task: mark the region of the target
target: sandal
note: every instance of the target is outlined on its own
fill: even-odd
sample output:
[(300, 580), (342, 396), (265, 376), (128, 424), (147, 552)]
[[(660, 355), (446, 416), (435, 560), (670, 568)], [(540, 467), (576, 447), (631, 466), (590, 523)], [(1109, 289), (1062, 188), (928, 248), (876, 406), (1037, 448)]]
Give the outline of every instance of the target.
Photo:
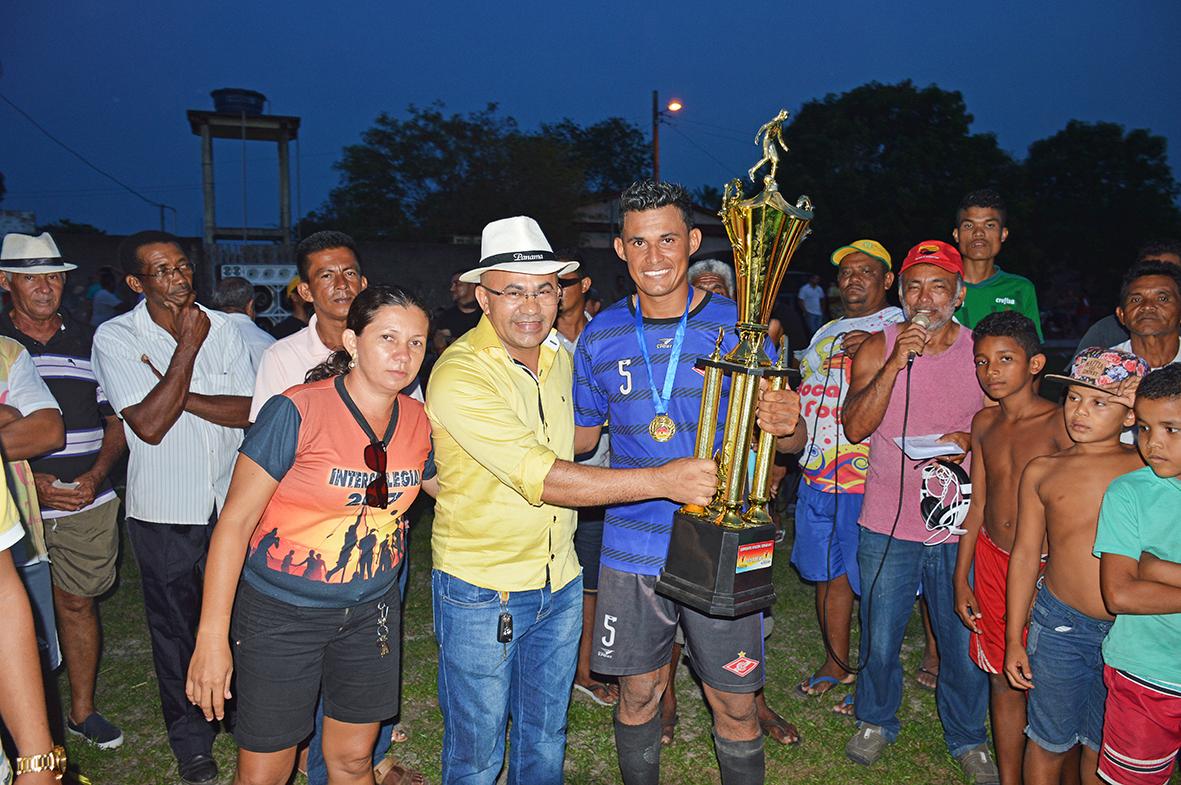
[(855, 674), (849, 674), (846, 680), (830, 676), (811, 676), (798, 683), (794, 691), (801, 697), (817, 697), (838, 686), (845, 686), (853, 684), (855, 680)]
[(589, 697), (593, 702), (601, 706), (613, 706), (617, 704), (619, 699), (617, 688), (612, 690), (613, 685), (601, 682), (594, 681), (585, 685), (577, 683), (573, 685), (574, 690), (582, 693)]
[(780, 743), (789, 746), (799, 745), (801, 739), (797, 728), (772, 710), (771, 717), (766, 719), (760, 718), (759, 724), (763, 734)]
[(915, 674), (914, 679), (919, 686), (930, 691), (935, 691), (937, 684), (938, 671), (932, 671), (922, 665)]
[(394, 757), (390, 756), (383, 759), (374, 769), (374, 779), (378, 785), (426, 785), (427, 781), (422, 773), (397, 763)]
[(401, 723), (395, 724), (391, 730), (391, 741), (394, 743), (404, 743), (409, 740), (408, 733), (405, 728)]
[(841, 717), (855, 718), (854, 701), (854, 695), (850, 693), (845, 695), (842, 700), (832, 707), (832, 712)]

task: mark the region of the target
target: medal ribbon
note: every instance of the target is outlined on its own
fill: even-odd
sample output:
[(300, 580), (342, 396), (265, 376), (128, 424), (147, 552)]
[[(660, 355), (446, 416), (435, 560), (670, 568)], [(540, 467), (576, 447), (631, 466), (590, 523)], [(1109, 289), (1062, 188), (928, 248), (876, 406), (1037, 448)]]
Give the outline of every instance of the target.
[(694, 290), (690, 286), (688, 301), (675, 332), (662, 392), (658, 393), (655, 383), (653, 370), (648, 349), (646, 345), (642, 311), (638, 295), (635, 307), (636, 332), (642, 356), (645, 363), (653, 403), (658, 415), (666, 415), (685, 333)]

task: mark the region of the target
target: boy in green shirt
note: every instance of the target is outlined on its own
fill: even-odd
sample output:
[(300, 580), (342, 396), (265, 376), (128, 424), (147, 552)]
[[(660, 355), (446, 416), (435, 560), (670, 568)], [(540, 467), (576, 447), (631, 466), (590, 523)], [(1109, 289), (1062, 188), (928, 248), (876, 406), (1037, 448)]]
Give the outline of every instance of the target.
[(1122, 785), (1163, 785), (1169, 781), (1181, 743), (1181, 527), (1176, 514), (1181, 498), (1181, 364), (1172, 364), (1148, 374), (1138, 388), (1135, 404), (1139, 449), (1148, 466), (1116, 479), (1107, 490), (1100, 513), (1094, 552), (1101, 559), (1100, 578), (1104, 602), (1117, 619), (1103, 644), (1107, 693), (1102, 749), (1097, 770), (1104, 780)]
[(996, 259), (1008, 235), (1006, 207), (1000, 195), (992, 189), (981, 189), (970, 193), (964, 197), (957, 212), (956, 225), (952, 233), (964, 262), (965, 298), (955, 316), (960, 323), (972, 330), (986, 314), (998, 311), (1010, 310), (1022, 313), (1033, 321), (1037, 330), (1039, 341), (1044, 339), (1035, 289), (1031, 281), (1025, 277), (1001, 270), (996, 264)]

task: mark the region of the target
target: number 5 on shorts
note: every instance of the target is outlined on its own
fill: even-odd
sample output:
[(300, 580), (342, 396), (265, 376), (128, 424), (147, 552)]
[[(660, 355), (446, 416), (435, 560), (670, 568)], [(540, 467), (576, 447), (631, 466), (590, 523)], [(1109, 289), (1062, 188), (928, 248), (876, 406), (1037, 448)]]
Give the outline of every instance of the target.
[(615, 629), (613, 623), (617, 621), (617, 617), (605, 614), (603, 620), (603, 626), (607, 633), (601, 637), (602, 646), (609, 648), (614, 645), (615, 633)]

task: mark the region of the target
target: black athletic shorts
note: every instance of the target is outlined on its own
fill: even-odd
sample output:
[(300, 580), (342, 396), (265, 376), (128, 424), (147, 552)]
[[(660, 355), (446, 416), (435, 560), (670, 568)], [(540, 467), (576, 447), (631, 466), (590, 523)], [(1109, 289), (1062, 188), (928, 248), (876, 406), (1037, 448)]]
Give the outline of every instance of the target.
[(695, 672), (709, 686), (723, 692), (748, 693), (757, 691), (764, 683), (763, 614), (758, 612), (734, 619), (708, 616), (655, 592), (656, 576), (632, 574), (600, 566), (591, 670), (605, 675), (628, 676), (656, 671), (668, 663), (678, 623), (683, 627), (689, 657)]
[[(322, 693), (325, 716), (345, 723), (379, 723), (398, 714), (401, 607), (397, 583), (380, 599), (345, 608), (300, 607), (272, 598), (243, 582), (239, 585), (231, 625), (238, 719), (233, 733), (238, 746), (253, 752), (273, 752), (293, 747), (312, 734), (317, 701)], [(378, 644), (379, 619), (384, 612), (389, 654), (381, 657)]]

